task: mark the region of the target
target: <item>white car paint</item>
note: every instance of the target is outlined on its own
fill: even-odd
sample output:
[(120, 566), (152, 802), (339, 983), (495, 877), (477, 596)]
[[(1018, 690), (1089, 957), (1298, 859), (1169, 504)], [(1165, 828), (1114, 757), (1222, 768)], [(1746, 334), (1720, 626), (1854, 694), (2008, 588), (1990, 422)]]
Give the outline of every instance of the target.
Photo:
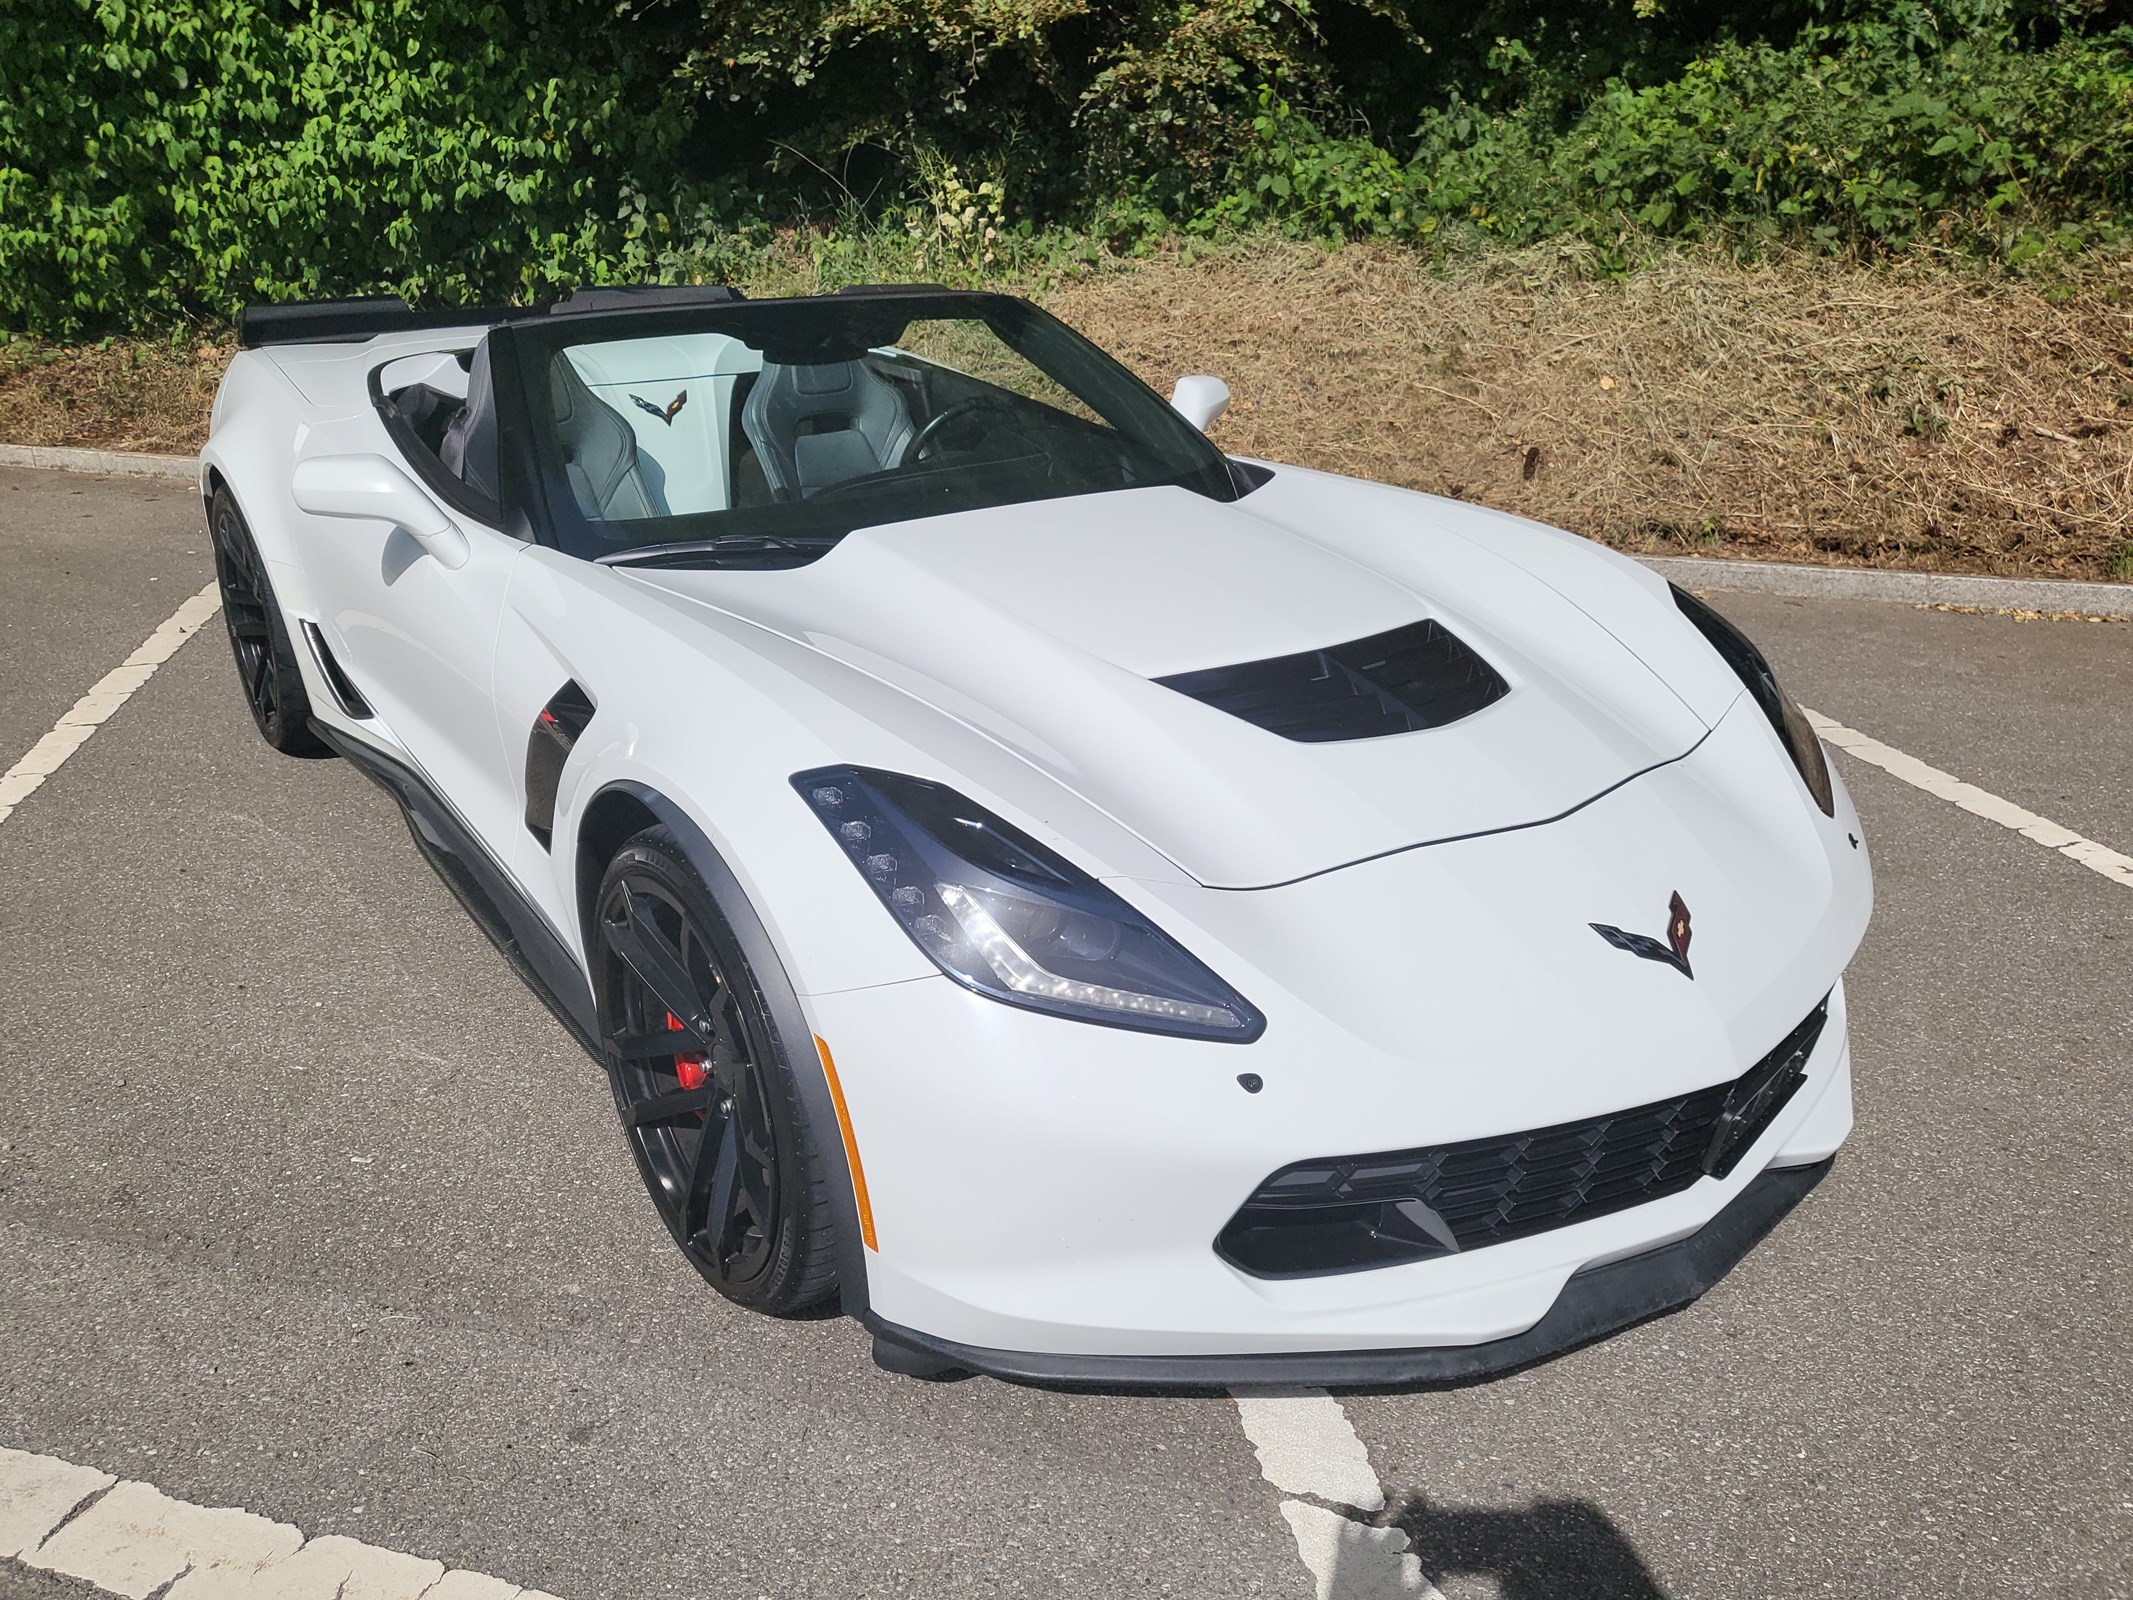
[[(586, 807), (619, 781), (651, 786), (689, 815), (735, 871), (818, 1033), (835, 1047), (880, 1226), (867, 1286), (881, 1316), (937, 1337), (996, 1349), (1104, 1353), (1367, 1349), (1476, 1342), (1531, 1327), (1576, 1270), (1688, 1235), (1766, 1168), (1821, 1161), (1851, 1127), (1842, 976), (1871, 913), (1871, 877), (1848, 796), (1823, 817), (1768, 723), (1649, 572), (1584, 540), (1471, 506), (1286, 466), (1234, 505), (1158, 487), (861, 529), (813, 565), (782, 572), (627, 570), (593, 565), (453, 513), (469, 558), (449, 570), (398, 527), (300, 511), (289, 488), (303, 461), (396, 451), (368, 398), (376, 368), (472, 347), (478, 328), (240, 353), (219, 395), (201, 474), (234, 489), (293, 624), (311, 622), (373, 701), (374, 719), (345, 716), (314, 657), (298, 652), (315, 713), (343, 736), (391, 751), (424, 774), (581, 961), (576, 848)], [(1209, 1242), (1255, 1184), (1291, 1160), (1446, 1142), (1589, 1116), (1736, 1077), (1829, 993), (1832, 1011), (1804, 1088), (1733, 1173), (1662, 1200), (1462, 1256), (1303, 1281), (1253, 1280), (1215, 1257)], [(1265, 1011), (1266, 1034), (1248, 1047), (1133, 1033), (1011, 1009), (951, 983), (907, 938), (790, 787), (792, 773), (845, 762), (942, 780), (1098, 876)], [(1426, 616), (1441, 618), (1512, 682), (1508, 697), (1447, 728), (1350, 744), (1291, 744), (1147, 680), (1361, 637)], [(523, 825), (525, 730), (566, 677), (599, 708), (563, 770), (550, 849)], [(1610, 948), (1591, 923), (1660, 931), (1674, 890), (1695, 909), (1695, 978)], [(600, 390), (637, 381), (595, 354), (579, 371)], [(712, 380), (736, 364), (710, 348), (684, 354)]]

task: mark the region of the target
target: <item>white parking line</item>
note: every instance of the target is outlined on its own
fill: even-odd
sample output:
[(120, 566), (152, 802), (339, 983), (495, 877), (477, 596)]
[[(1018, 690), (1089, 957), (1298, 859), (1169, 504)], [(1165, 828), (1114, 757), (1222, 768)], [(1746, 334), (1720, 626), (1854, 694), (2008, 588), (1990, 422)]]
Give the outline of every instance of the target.
[(211, 583), (185, 602), (122, 663), (93, 685), (36, 745), (0, 777), (0, 823), (4, 823), (15, 808), (80, 748), (105, 721), (152, 677), (158, 668), (220, 608), (217, 586)]
[(2110, 848), (1820, 714), (1803, 708), (1811, 724), (1826, 742), (1938, 798), (2020, 834), (2083, 865), (2121, 886), (2133, 887), (2133, 858)]
[(201, 1507), (171, 1498), (149, 1486), (41, 1455), (0, 1448), (0, 1558), (86, 1582), (106, 1594), (137, 1600), (160, 1594), (164, 1600), (556, 1600), (495, 1577), (331, 1535), (306, 1540), (298, 1528), (239, 1510)]
[(1366, 1514), (1384, 1510), (1385, 1497), (1366, 1450), (1340, 1405), (1321, 1389), (1233, 1394), (1244, 1431), (1254, 1446), (1266, 1481), (1287, 1494), (1280, 1511), (1291, 1529), (1301, 1559), (1314, 1579), (1316, 1600), (1441, 1600), (1439, 1592), (1422, 1572), (1403, 1531), (1368, 1521)]

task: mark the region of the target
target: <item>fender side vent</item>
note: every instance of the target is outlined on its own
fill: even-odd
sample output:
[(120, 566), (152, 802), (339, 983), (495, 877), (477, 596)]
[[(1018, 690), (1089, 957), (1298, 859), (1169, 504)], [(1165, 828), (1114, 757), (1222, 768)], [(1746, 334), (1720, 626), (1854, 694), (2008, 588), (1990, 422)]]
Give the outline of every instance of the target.
[(341, 667), (315, 623), (308, 619), (300, 619), (300, 627), (308, 646), (340, 709), (350, 718), (360, 720), (373, 718), (374, 712)]
[(1336, 742), (1384, 736), (1444, 726), (1477, 712), (1507, 694), (1510, 686), (1490, 664), (1435, 620), (1426, 620), (1364, 639), (1304, 653), (1167, 676), (1155, 681), (1286, 738), (1300, 742)]
[(551, 848), (554, 813), (561, 771), (570, 752), (595, 713), (594, 704), (574, 680), (561, 687), (535, 718), (529, 733), (526, 763), (526, 828), (545, 850)]

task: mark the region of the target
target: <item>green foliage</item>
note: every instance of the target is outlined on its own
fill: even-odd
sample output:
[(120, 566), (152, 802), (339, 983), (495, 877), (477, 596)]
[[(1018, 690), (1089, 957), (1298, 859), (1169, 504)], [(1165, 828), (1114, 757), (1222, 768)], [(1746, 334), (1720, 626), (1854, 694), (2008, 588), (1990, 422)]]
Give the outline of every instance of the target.
[(1989, 38), (1922, 50), (1919, 39), (1888, 23), (1861, 23), (1831, 35), (1812, 28), (1788, 47), (1734, 42), (1711, 49), (1667, 82), (1642, 88), (1611, 79), (1566, 127), (1531, 101), (1493, 118), (1459, 105), (1424, 118), (1415, 159), (1437, 212), (1512, 239), (1568, 232), (1604, 239), (1631, 228), (1662, 234), (1810, 238), (1825, 245), (1905, 244), (1930, 233), (2019, 262), (2046, 249), (2120, 235), (2133, 208), (2133, 33), (2067, 38), (2043, 51), (2021, 51)]
[(817, 281), (919, 274), (971, 281), (1151, 242), (1269, 226), (1308, 236), (1483, 242), (1573, 236), (1618, 261), (1643, 237), (1815, 240), (1831, 248), (1950, 247), (2014, 263), (2123, 237), (2133, 212), (2133, 35), (2121, 0), (1592, 0), (932, 0), (7, 0), (0, 4), (0, 326), (62, 333), (224, 316), (245, 301), (388, 289), (427, 299), (534, 298), (586, 281), (753, 276), (801, 251)]
[(453, 299), (536, 291), (612, 261), (633, 222), (617, 217), (627, 183), (671, 175), (688, 122), (687, 97), (600, 12), (560, 4), (426, 3), (422, 0), (10, 0), (0, 11), (0, 321), (45, 330), (226, 313), (246, 300), (380, 289)]

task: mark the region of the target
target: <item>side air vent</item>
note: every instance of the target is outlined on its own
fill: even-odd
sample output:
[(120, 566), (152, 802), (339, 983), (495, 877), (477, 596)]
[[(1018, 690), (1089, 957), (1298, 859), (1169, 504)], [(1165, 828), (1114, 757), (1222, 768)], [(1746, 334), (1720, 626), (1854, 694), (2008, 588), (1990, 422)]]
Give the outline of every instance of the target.
[(561, 687), (535, 718), (529, 734), (526, 763), (526, 827), (544, 850), (551, 848), (554, 813), (561, 771), (572, 748), (594, 715), (595, 706), (575, 680)]
[(308, 646), (340, 709), (352, 719), (363, 720), (374, 716), (373, 710), (340, 666), (315, 623), (308, 619), (300, 619), (300, 626)]
[(1155, 681), (1286, 738), (1301, 742), (1335, 742), (1384, 736), (1443, 726), (1475, 713), (1509, 693), (1509, 685), (1487, 662), (1437, 621), (1426, 620), (1384, 633), (1316, 651), (1173, 675)]

